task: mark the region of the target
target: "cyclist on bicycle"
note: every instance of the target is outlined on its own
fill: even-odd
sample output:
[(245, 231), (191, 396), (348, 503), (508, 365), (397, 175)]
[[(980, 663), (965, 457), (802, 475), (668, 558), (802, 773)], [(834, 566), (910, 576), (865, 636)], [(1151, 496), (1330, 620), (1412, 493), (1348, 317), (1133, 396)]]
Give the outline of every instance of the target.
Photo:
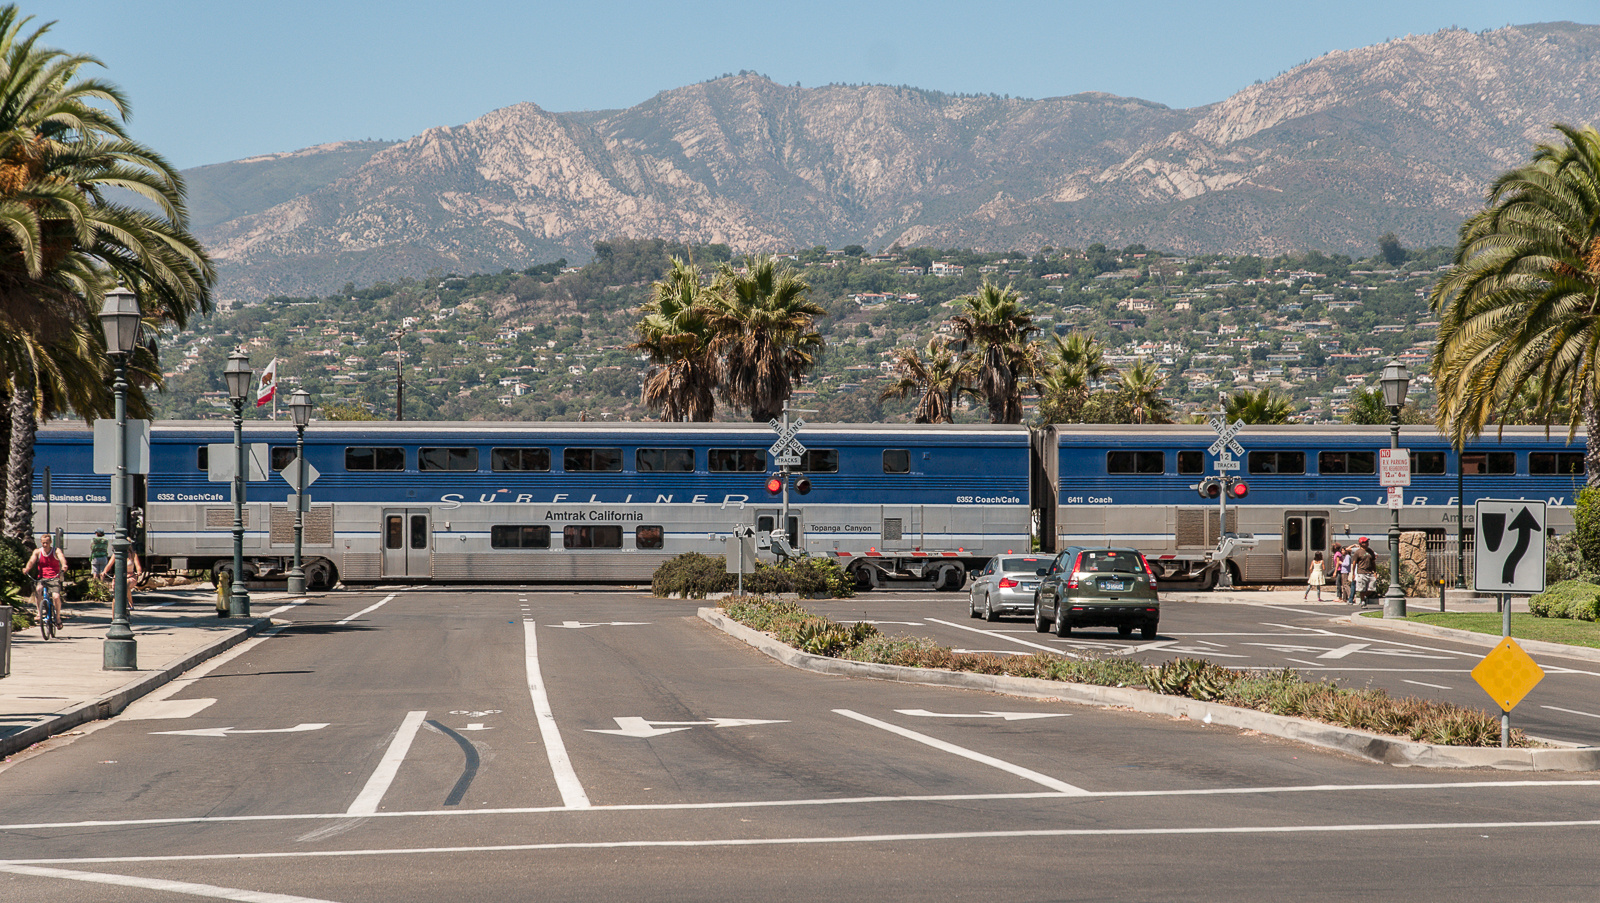
[(35, 576), (37, 580), (36, 593), (41, 594), (38, 600), (54, 624), (59, 626), (61, 621), (62, 585), (67, 563), (64, 555), (54, 547), (52, 534), (40, 534), (40, 545), (31, 555), (25, 567), (25, 573)]

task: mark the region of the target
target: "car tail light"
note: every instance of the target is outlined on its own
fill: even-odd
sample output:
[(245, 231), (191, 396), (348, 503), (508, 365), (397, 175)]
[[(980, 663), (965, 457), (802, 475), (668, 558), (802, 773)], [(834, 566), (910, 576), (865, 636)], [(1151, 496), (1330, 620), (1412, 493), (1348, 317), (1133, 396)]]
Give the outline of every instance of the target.
[(1078, 589), (1080, 580), (1084, 577), (1079, 570), (1082, 560), (1083, 553), (1080, 552), (1074, 561), (1071, 571), (1071, 575), (1068, 581), (1067, 585), (1069, 589)]
[(1016, 580), (1008, 577), (1004, 577), (998, 583), (998, 587), (1002, 589), (1013, 588), (1019, 586), (1019, 582)]
[(1147, 559), (1140, 555), (1141, 562), (1147, 575), (1150, 587), (1155, 588), (1157, 585), (1157, 579)]

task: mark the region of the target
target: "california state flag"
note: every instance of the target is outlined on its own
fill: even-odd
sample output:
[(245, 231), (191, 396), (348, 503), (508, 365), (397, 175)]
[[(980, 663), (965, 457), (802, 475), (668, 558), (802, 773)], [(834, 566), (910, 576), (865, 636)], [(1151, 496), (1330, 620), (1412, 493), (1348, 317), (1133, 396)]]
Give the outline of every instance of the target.
[(276, 373), (277, 361), (275, 357), (261, 373), (258, 388), (258, 397), (256, 403), (258, 407), (265, 405), (274, 398), (276, 389), (277, 379)]

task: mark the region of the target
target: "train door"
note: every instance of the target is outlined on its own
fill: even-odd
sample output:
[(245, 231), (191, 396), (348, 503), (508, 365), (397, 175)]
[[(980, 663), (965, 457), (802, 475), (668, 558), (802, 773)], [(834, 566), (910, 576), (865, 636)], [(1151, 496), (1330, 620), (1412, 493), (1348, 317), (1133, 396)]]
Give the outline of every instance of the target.
[[(787, 534), (791, 548), (797, 551), (802, 551), (801, 538), (802, 509), (790, 508), (788, 514)], [(756, 512), (756, 530), (760, 533), (769, 533), (775, 529), (783, 513), (778, 509), (761, 509)]]
[(1284, 578), (1292, 583), (1303, 578), (1309, 573), (1310, 564), (1316, 552), (1322, 552), (1325, 575), (1330, 572), (1331, 557), (1328, 544), (1328, 511), (1289, 510), (1284, 513), (1282, 548)]
[(385, 509), (383, 513), (382, 534), (383, 578), (426, 578), (431, 576), (431, 558), (432, 538), (430, 509), (425, 508)]

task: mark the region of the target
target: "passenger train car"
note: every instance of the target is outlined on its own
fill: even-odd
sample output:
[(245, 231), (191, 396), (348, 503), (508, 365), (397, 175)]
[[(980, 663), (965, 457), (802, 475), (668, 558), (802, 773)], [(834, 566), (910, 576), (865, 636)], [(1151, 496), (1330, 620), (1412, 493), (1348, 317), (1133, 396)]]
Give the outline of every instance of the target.
[[(1206, 425), (1114, 426), (1048, 426), (1034, 436), (1040, 534), (1047, 548), (1086, 543), (1133, 546), (1144, 552), (1164, 578), (1214, 583), (1218, 570), (1210, 555), (1223, 532), (1219, 502), (1202, 498), (1193, 486), (1204, 477), (1218, 474), (1208, 448), (1217, 436)], [(1342, 425), (1318, 426), (1249, 426), (1236, 439), (1246, 448), (1237, 474), (1249, 491), (1245, 498), (1228, 501), (1226, 531), (1253, 536), (1255, 545), (1230, 559), (1235, 583), (1302, 583), (1316, 551), (1331, 559), (1331, 545), (1370, 536), (1374, 550), (1386, 550), (1391, 511), (1377, 476), (1378, 449), (1390, 447), (1389, 427)], [(1460, 515), (1462, 544), (1471, 548), (1473, 507), (1480, 497), (1546, 501), (1556, 531), (1571, 529), (1571, 507), (1584, 483), (1584, 435), (1567, 444), (1564, 430), (1547, 434), (1542, 427), (1507, 427), (1502, 435), (1489, 433), (1458, 454), (1431, 425), (1401, 427), (1400, 446), (1410, 450), (1412, 484), (1402, 492), (1401, 531), (1420, 531), (1438, 539), (1455, 538)]]
[[(780, 499), (767, 492), (773, 431), (755, 424), (682, 424), (317, 422), (305, 430), (306, 460), (318, 473), (304, 521), (303, 548), (308, 585), (319, 589), (343, 581), (647, 581), (660, 563), (683, 552), (731, 553), (727, 539), (741, 526), (767, 532), (780, 528)], [(828, 425), (803, 429), (808, 495), (791, 494), (787, 532), (792, 547), (838, 559), (864, 586), (910, 577), (953, 591), (992, 555), (1030, 546), (1029, 433), (1024, 427)], [(149, 477), (134, 479), (134, 504), (141, 510), (146, 568), (231, 570), (234, 516), (228, 482), (210, 482), (210, 445), (232, 443), (231, 423), (163, 422), (152, 427)], [(95, 529), (112, 530), (109, 477), (93, 473), (92, 433), (80, 426), (48, 425), (37, 434), (35, 527), (64, 529), (68, 556), (83, 557)], [(292, 564), (293, 522), (288, 483), (275, 473), (247, 486), (244, 545), (246, 575), (279, 578)], [(247, 422), (244, 442), (267, 445), (273, 472), (295, 459), (295, 432), (286, 423)], [(45, 467), (51, 470), (51, 492), (42, 491)]]

